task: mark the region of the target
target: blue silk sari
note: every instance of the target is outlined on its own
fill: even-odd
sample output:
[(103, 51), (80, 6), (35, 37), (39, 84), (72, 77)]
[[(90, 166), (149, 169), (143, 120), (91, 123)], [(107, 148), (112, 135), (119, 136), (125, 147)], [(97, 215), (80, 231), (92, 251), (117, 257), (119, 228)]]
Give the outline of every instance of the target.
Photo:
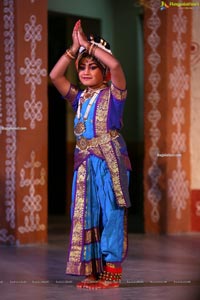
[[(112, 263), (121, 263), (126, 256), (127, 248), (127, 224), (126, 205), (118, 205), (115, 192), (113, 186), (113, 179), (107, 162), (103, 157), (100, 151), (92, 151), (83, 153), (76, 149), (75, 152), (78, 158), (75, 164), (72, 189), (71, 218), (72, 222), (70, 240), (69, 251), (66, 270), (67, 274), (82, 275), (88, 275), (102, 272), (103, 265), (107, 262)], [(92, 105), (85, 123), (86, 131), (81, 135), (89, 140), (96, 136), (95, 119), (99, 94)], [(79, 121), (83, 121), (83, 117), (88, 106), (90, 99), (86, 99), (81, 108), (81, 116), (79, 120), (76, 115), (74, 122), (75, 127)], [(129, 166), (125, 168), (127, 183), (129, 175)], [(120, 149), (125, 152), (125, 145), (122, 140)], [(81, 96), (78, 94), (77, 99)]]

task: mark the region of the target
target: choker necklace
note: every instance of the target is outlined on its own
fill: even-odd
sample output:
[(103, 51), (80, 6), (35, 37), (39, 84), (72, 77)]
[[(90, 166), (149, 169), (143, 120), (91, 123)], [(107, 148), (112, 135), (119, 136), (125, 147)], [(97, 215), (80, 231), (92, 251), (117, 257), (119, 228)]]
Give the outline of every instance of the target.
[(95, 89), (87, 87), (82, 93), (81, 98), (80, 96), (81, 100), (81, 104), (82, 103), (87, 99), (92, 97), (93, 95), (93, 94), (97, 93), (103, 89), (107, 86), (105, 83), (102, 83), (99, 87)]
[(77, 112), (77, 117), (79, 121), (81, 117), (81, 109), (82, 105), (86, 99), (91, 98), (86, 108), (85, 114), (84, 114), (83, 118), (83, 122), (78, 121), (78, 122), (74, 129), (74, 133), (76, 136), (80, 136), (81, 135), (85, 132), (86, 128), (85, 123), (87, 119), (91, 108), (99, 92), (105, 88), (105, 84), (98, 89), (93, 89), (95, 90), (89, 89), (84, 90), (79, 100)]

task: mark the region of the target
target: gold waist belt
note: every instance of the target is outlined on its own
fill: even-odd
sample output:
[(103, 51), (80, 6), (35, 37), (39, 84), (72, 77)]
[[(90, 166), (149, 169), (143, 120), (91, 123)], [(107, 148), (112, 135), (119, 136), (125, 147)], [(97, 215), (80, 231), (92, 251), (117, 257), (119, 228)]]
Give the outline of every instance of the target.
[(119, 135), (118, 131), (114, 130), (109, 131), (109, 132), (102, 135), (98, 137), (95, 137), (91, 139), (87, 139), (83, 137), (77, 140), (76, 147), (80, 149), (81, 150), (86, 150), (90, 148), (96, 147), (103, 144), (107, 143), (112, 140), (118, 137)]

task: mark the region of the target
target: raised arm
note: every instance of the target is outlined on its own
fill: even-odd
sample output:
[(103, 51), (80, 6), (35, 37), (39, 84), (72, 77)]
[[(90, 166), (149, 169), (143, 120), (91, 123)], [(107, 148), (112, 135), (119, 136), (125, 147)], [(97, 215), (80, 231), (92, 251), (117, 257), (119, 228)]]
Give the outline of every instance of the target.
[[(99, 47), (95, 47), (95, 52), (94, 50), (93, 54), (96, 58), (100, 60), (109, 68), (111, 75), (111, 80), (114, 85), (118, 88), (122, 90), (126, 89), (126, 81), (124, 73), (120, 63), (113, 55), (103, 49)], [(90, 43), (87, 39), (85, 35), (81, 26), (81, 25), (80, 21), (77, 26), (78, 28), (78, 38), (80, 46), (82, 46), (87, 49), (91, 48), (90, 47)]]
[(78, 20), (75, 25), (73, 29), (72, 36), (73, 43), (70, 49), (66, 50), (66, 51), (60, 58), (55, 65), (51, 71), (49, 75), (52, 82), (60, 93), (64, 96), (68, 93), (70, 87), (70, 83), (66, 77), (65, 76), (66, 71), (72, 59), (75, 59), (76, 55), (77, 52), (80, 46), (78, 38), (78, 27), (80, 22)]

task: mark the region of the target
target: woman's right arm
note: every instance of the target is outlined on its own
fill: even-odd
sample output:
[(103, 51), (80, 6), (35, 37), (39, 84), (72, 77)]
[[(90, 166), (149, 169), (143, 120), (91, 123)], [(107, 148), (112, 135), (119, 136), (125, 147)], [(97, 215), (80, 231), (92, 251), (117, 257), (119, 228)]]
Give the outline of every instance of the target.
[(74, 56), (74, 59), (80, 46), (79, 44), (77, 30), (79, 20), (75, 25), (72, 34), (73, 44), (70, 49), (67, 50), (65, 54), (62, 55), (51, 71), (49, 75), (52, 82), (60, 93), (60, 94), (64, 96), (68, 93), (71, 84), (65, 76), (65, 74), (70, 63)]

